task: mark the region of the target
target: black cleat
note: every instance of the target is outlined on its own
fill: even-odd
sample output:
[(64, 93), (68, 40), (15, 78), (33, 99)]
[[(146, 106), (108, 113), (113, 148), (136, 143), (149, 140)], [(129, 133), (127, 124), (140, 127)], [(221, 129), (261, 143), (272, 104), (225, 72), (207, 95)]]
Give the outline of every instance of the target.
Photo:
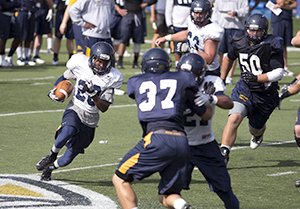
[(49, 167), (47, 167), (47, 168), (43, 170), (40, 180), (43, 181), (50, 181), (51, 180), (51, 176), (53, 169), (52, 169)]
[(230, 153), (229, 149), (225, 147), (221, 147), (220, 149), (221, 153), (224, 158), (224, 162), (226, 166), (227, 166), (229, 159), (229, 153)]
[(299, 180), (295, 182), (295, 187), (298, 187), (296, 188), (300, 187), (300, 180)]
[(140, 69), (140, 66), (137, 64), (133, 64), (132, 68), (136, 69)]
[(57, 156), (58, 153), (52, 153), (48, 155), (41, 160), (36, 164), (36, 169), (40, 171), (43, 170), (56, 160)]
[(117, 67), (117, 69), (124, 69), (123, 65), (118, 64)]
[(192, 209), (191, 205), (190, 205), (186, 203), (183, 208), (184, 209)]

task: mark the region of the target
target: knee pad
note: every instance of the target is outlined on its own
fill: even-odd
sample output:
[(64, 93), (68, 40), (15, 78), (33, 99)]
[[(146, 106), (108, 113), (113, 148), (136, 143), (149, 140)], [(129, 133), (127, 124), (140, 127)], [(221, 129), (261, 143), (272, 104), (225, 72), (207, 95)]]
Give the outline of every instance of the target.
[(141, 48), (141, 45), (136, 43), (134, 43), (133, 50), (134, 53), (139, 53)]

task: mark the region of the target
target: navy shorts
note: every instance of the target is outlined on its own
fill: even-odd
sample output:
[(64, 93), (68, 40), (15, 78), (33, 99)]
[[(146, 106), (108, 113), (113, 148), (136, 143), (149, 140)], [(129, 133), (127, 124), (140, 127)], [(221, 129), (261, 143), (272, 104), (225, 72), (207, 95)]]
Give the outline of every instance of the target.
[(144, 25), (143, 21), (142, 13), (135, 14), (133, 13), (127, 13), (127, 15), (123, 16), (121, 22), (121, 43), (126, 44), (130, 43), (129, 42), (129, 39), (132, 38), (134, 43), (144, 44)]
[[(55, 23), (55, 37), (59, 39), (62, 39), (63, 35), (63, 34), (60, 33), (59, 28), (61, 24), (64, 15), (65, 14), (58, 11), (56, 12)], [(72, 22), (70, 18), (67, 23), (67, 29), (66, 27), (65, 37), (68, 39), (74, 40), (72, 39), (74, 39), (74, 35), (72, 27)]]
[(48, 11), (49, 10), (44, 9), (40, 9), (36, 12), (35, 17), (36, 15), (35, 22), (35, 32), (37, 35), (41, 35), (50, 33), (51, 31), (50, 24), (51, 23), (47, 21), (46, 18)]
[(190, 146), (190, 161), (187, 172), (186, 179), (186, 184), (184, 189), (189, 189), (189, 185), (191, 181), (193, 169), (194, 169), (195, 165), (203, 175), (208, 183), (211, 191), (217, 192), (218, 191), (227, 192), (231, 190), (231, 181), (226, 166), (224, 162), (224, 158), (221, 153), (217, 142), (215, 140), (207, 144), (204, 144), (196, 146)]
[(224, 54), (228, 52), (232, 47), (228, 40), (230, 36), (237, 32), (238, 31), (242, 31), (238, 29), (225, 29), (223, 38), (218, 49), (218, 54)]
[(271, 32), (272, 34), (283, 38), (284, 40), (284, 46), (292, 46), (291, 41), (291, 40), (293, 37), (293, 24), (291, 20), (281, 20), (280, 22), (272, 23), (271, 26)]
[(26, 11), (21, 11), (23, 10), (19, 11), (17, 18), (17, 20), (19, 23), (22, 36), (22, 41), (24, 41), (28, 42), (33, 41), (34, 36), (35, 24), (35, 18), (34, 14), (32, 14)]
[(87, 126), (81, 122), (75, 111), (68, 109), (64, 112), (61, 125), (57, 130), (55, 138), (57, 138), (57, 137), (61, 130), (65, 126), (71, 126), (75, 127), (77, 131), (75, 135), (70, 139), (69, 140), (66, 145), (69, 150), (74, 153), (84, 153), (84, 149), (88, 147), (92, 142), (94, 138), (95, 128), (92, 128)]
[(76, 47), (77, 52), (81, 52), (85, 53), (86, 52), (85, 45), (85, 38), (83, 34), (82, 33), (82, 27), (77, 25), (73, 23), (72, 27), (74, 36), (75, 37)]
[(116, 40), (120, 40), (122, 36), (121, 35), (121, 24), (122, 16), (118, 15), (115, 15), (113, 19), (113, 21), (110, 28), (111, 32), (111, 37), (115, 39)]
[(13, 38), (19, 38), (21, 37), (21, 33), (19, 23), (16, 17), (12, 16), (4, 15), (1, 11), (0, 14), (0, 26), (1, 24), (0, 31), (0, 38), (6, 39)]
[(185, 175), (189, 158), (189, 148), (187, 139), (184, 134), (178, 135), (172, 134), (177, 132), (167, 132), (171, 134), (155, 133), (156, 132), (151, 132), (146, 136), (132, 149), (126, 154), (120, 163), (116, 171), (117, 175), (124, 180), (130, 182), (136, 179), (141, 180), (157, 172), (162, 176), (158, 187), (159, 191), (159, 194), (180, 194), (185, 182)]
[(261, 129), (267, 121), (271, 114), (278, 104), (279, 100), (277, 90), (272, 93), (258, 92), (250, 91), (246, 83), (241, 80), (239, 80), (233, 90), (232, 89), (231, 99), (245, 105), (248, 108), (249, 112), (248, 116), (249, 120), (249, 124), (253, 127), (257, 129)]

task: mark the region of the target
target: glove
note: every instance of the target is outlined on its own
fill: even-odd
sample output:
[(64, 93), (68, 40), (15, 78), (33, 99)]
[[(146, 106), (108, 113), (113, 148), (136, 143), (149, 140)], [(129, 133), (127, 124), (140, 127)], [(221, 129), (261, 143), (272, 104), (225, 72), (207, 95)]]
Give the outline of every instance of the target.
[(211, 96), (200, 91), (198, 91), (196, 95), (196, 97), (194, 101), (196, 105), (200, 107), (201, 106), (205, 104), (207, 104), (212, 103), (210, 102), (214, 99)]
[(174, 34), (175, 33), (175, 29), (173, 25), (172, 25), (168, 27), (168, 33), (170, 34)]
[(50, 22), (52, 20), (53, 16), (53, 11), (54, 10), (50, 9), (49, 8), (48, 13), (45, 19), (46, 19), (47, 22)]
[(55, 94), (56, 88), (55, 86), (53, 89), (48, 92), (48, 96), (51, 100), (61, 103), (65, 101), (63, 100), (59, 100), (56, 96)]
[(95, 89), (93, 84), (92, 81), (86, 81), (84, 87), (84, 88), (90, 97), (93, 97), (98, 94), (99, 91)]
[(245, 83), (256, 82), (257, 82), (257, 76), (248, 71), (243, 71), (241, 74), (241, 78)]
[(211, 81), (209, 82), (205, 82), (204, 87), (204, 93), (210, 95), (211, 95), (215, 92), (215, 88), (213, 83)]
[(189, 51), (189, 47), (187, 43), (183, 42), (178, 42), (177, 45), (177, 52), (185, 53)]

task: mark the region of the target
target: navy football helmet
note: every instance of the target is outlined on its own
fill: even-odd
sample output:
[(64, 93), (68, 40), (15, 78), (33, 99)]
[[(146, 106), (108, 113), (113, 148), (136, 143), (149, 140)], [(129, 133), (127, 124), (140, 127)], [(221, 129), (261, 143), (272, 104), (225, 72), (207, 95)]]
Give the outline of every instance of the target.
[[(252, 14), (247, 18), (245, 26), (246, 36), (248, 39), (250, 41), (255, 44), (257, 44), (267, 37), (268, 33), (268, 28), (269, 24), (268, 20), (265, 15), (259, 14)], [(255, 31), (261, 30), (262, 32), (261, 36), (254, 36), (250, 34), (249, 33), (250, 30)]]
[[(103, 75), (110, 72), (110, 70), (114, 62), (114, 50), (112, 46), (108, 43), (104, 42), (96, 42), (91, 48), (90, 53), (90, 57), (88, 61), (89, 67), (93, 70), (94, 74), (101, 75)], [(100, 65), (96, 63), (99, 58), (102, 62), (103, 64), (101, 67)]]
[[(196, 0), (192, 2), (190, 12), (191, 19), (194, 24), (199, 26), (203, 24), (206, 20), (210, 19), (212, 11), (211, 3), (207, 0)], [(201, 12), (206, 12), (206, 14), (204, 18), (196, 18), (195, 20), (194, 13), (203, 13)]]
[(184, 55), (183, 55), (178, 62), (177, 67), (176, 65), (176, 70), (189, 71), (193, 72), (196, 77), (196, 81), (197, 81), (199, 85), (201, 85), (204, 79), (207, 68), (206, 67), (206, 63), (202, 56), (198, 55), (200, 54), (192, 53), (188, 53)]
[(169, 56), (166, 52), (166, 51), (160, 48), (153, 48), (149, 50), (144, 54), (143, 59), (141, 63), (142, 67), (142, 72), (162, 73), (167, 72), (170, 70), (171, 64), (171, 60)]

